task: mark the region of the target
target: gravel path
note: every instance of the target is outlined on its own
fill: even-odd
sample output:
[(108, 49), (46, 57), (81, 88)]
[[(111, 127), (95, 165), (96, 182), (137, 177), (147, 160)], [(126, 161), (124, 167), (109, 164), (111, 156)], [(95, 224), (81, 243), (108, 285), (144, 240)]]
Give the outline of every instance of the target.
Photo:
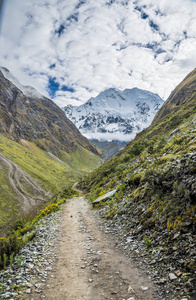
[(75, 197), (63, 205), (62, 211), (54, 213), (41, 220), (37, 227), (36, 236), (17, 256), (12, 267), (0, 274), (0, 299), (27, 299), (36, 300), (40, 299), (73, 300), (99, 300), (103, 299), (118, 300), (155, 300), (159, 299), (152, 284), (151, 278), (146, 278), (133, 264), (129, 257), (125, 256), (109, 235), (102, 232), (99, 228), (102, 223), (96, 213), (91, 210), (90, 206), (85, 197)]
[(98, 225), (98, 221), (90, 207), (87, 201), (84, 197), (75, 197), (67, 202), (63, 207), (61, 227), (61, 231), (59, 238), (58, 246), (54, 252), (58, 256), (47, 280), (40, 289), (40, 293), (33, 289), (28, 299), (63, 299), (72, 300), (76, 299), (93, 300), (105, 299), (132, 300), (153, 300), (158, 299), (155, 294), (151, 281), (147, 278), (142, 277), (138, 270), (134, 267), (131, 261), (126, 257), (115, 247), (113, 242), (108, 236), (101, 232)]

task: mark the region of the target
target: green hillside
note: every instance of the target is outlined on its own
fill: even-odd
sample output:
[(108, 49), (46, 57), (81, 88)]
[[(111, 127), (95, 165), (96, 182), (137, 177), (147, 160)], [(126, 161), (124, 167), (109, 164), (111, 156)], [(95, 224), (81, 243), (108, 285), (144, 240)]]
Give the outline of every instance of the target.
[(78, 180), (81, 176), (94, 169), (99, 164), (101, 151), (84, 137), (70, 120), (69, 121), (61, 109), (51, 100), (43, 96), (37, 92), (33, 88), (29, 87), (30, 92), (26, 94), (5, 76), (13, 78), (9, 70), (1, 67), (0, 76), (0, 236), (8, 231), (8, 227), (11, 228), (18, 217), (22, 215), (26, 218), (28, 213), (41, 207), (46, 202), (63, 189)]
[[(84, 177), (80, 184), (81, 188), (86, 189), (92, 202), (109, 191), (117, 189), (116, 193), (110, 198), (94, 204), (94, 206), (100, 209), (100, 213), (114, 225), (120, 228), (120, 236), (131, 237), (139, 245), (135, 249), (130, 247), (130, 252), (146, 261), (157, 271), (159, 276), (164, 284), (175, 284), (174, 293), (179, 300), (182, 295), (190, 295), (195, 291), (196, 281), (195, 275), (196, 269), (196, 235), (196, 118), (196, 73), (194, 69), (174, 91), (158, 113), (151, 126), (140, 133), (118, 154), (95, 171)], [(170, 269), (177, 274), (175, 281), (171, 282), (168, 274)]]
[[(61, 150), (61, 160), (52, 153), (42, 150), (33, 143), (23, 140), (19, 143), (0, 135), (0, 154), (9, 159), (8, 163), (14, 163), (20, 168), (18, 172), (11, 170), (11, 176), (14, 181), (15, 187), (9, 179), (9, 164), (8, 166), (0, 156), (0, 180), (1, 184), (0, 195), (0, 232), (6, 230), (8, 224), (10, 225), (16, 219), (21, 212), (26, 213), (34, 206), (39, 205), (56, 194), (64, 188), (72, 184), (83, 175), (96, 167), (101, 159), (98, 156), (80, 146), (76, 148), (76, 150), (69, 154)], [(27, 199), (28, 202), (25, 208), (23, 202), (21, 202), (19, 195), (20, 191)], [(35, 200), (40, 198), (44, 201)], [(13, 178), (17, 176), (20, 178)], [(35, 201), (31, 199), (32, 197)]]

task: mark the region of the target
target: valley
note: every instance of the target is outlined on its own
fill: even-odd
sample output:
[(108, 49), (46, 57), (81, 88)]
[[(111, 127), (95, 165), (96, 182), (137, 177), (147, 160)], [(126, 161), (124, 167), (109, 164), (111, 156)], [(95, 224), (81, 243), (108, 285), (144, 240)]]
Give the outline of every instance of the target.
[(91, 0), (28, 0), (12, 1), (0, 0), (0, 226), (0, 300), (196, 300), (196, 54), (196, 0), (122, 0), (95, 1)]
[[(196, 68), (179, 84), (155, 116), (151, 125), (140, 132), (121, 151), (114, 155), (117, 148), (115, 142), (113, 151), (107, 141), (102, 145), (104, 153), (95, 145), (88, 141), (66, 117), (62, 111), (45, 98), (41, 100), (33, 98), (30, 105), (25, 95), (20, 91), (13, 93), (17, 89), (2, 76), (2, 80), (16, 97), (11, 100), (11, 107), (7, 103), (8, 99), (3, 91), (0, 144), (1, 210), (0, 226), (2, 235), (0, 242), (1, 258), (1, 266), (5, 269), (11, 264), (10, 268), (2, 272), (3, 279), (0, 285), (0, 292), (8, 298), (25, 299), (63, 299), (66, 295), (67, 299), (108, 299), (129, 300), (154, 299), (195, 300), (196, 274), (196, 176)], [(30, 219), (24, 220), (27, 210), (33, 207), (36, 201), (46, 202)], [(34, 116), (31, 121), (33, 125), (30, 129), (25, 110), (32, 115), (32, 109), (36, 111), (38, 122)], [(10, 285), (9, 275), (18, 278), (19, 287)], [(15, 247), (19, 253), (14, 260)], [(24, 218), (17, 220), (22, 211)], [(12, 235), (7, 234), (14, 228)], [(47, 119), (45, 115), (44, 104), (46, 108)], [(20, 259), (24, 262), (19, 266)], [(79, 198), (73, 193), (80, 194)]]

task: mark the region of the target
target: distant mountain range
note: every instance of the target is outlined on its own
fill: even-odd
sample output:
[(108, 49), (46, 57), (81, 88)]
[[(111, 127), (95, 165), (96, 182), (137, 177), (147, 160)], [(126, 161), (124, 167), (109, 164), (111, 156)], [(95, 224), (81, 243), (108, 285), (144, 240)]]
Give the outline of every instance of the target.
[(158, 95), (147, 91), (136, 88), (130, 89), (126, 89), (122, 91), (112, 88), (106, 90), (98, 95), (97, 97), (89, 99), (87, 102), (80, 106), (75, 106), (69, 105), (63, 108), (62, 108), (66, 115), (77, 127), (84, 136), (91, 140), (106, 141), (114, 141), (127, 142), (133, 139), (136, 135), (139, 132), (150, 125), (155, 115), (164, 102)]

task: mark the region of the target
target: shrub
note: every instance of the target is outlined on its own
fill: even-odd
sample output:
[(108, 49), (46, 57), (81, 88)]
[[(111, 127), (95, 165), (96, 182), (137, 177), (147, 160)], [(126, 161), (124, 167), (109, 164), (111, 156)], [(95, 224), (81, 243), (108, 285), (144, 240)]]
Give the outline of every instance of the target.
[(173, 228), (173, 223), (171, 217), (167, 222), (167, 229), (170, 230)]
[(22, 245), (22, 241), (17, 237), (17, 233), (12, 233), (7, 239), (5, 238), (1, 238), (0, 241), (0, 268), (6, 268), (6, 267), (11, 261), (12, 260), (13, 262), (13, 255), (21, 249)]
[(129, 161), (130, 157), (130, 155), (125, 155), (123, 159), (123, 162), (126, 163)]

